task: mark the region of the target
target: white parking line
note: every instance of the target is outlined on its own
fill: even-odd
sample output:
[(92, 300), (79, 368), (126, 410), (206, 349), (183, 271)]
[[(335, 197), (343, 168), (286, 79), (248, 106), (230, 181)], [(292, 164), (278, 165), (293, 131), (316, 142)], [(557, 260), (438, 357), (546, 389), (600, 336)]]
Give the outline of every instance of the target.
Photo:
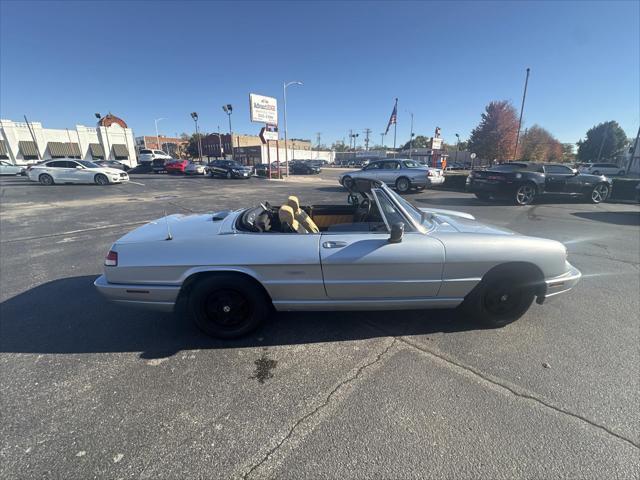
[(129, 182), (127, 183), (139, 185), (141, 186), (145, 186), (145, 184), (129, 180)]

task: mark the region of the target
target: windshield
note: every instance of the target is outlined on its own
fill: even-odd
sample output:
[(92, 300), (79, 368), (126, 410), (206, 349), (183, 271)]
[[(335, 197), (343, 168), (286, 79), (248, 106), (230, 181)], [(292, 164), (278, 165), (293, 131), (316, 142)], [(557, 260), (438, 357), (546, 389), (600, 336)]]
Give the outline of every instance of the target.
[(391, 197), (409, 214), (416, 224), (421, 225), (419, 224), (428, 223), (427, 220), (423, 221), (423, 216), (421, 212), (415, 207), (401, 196), (396, 193), (392, 190), (388, 188), (384, 188), (384, 191)]
[(101, 166), (93, 162), (87, 161), (78, 161), (80, 164), (87, 168), (101, 168)]

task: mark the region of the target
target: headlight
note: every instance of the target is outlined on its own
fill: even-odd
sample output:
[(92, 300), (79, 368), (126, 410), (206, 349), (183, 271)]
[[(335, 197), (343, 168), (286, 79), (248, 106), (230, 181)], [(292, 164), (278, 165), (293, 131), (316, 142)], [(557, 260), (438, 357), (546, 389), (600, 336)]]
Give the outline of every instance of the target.
[(517, 173), (513, 176), (517, 179), (518, 179), (522, 178), (522, 174), (521, 173)]

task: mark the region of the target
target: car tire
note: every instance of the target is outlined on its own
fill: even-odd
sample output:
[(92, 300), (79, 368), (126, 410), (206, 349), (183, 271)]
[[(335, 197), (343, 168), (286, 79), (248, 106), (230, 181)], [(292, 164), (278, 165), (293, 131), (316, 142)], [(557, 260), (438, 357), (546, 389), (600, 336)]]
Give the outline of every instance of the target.
[(236, 275), (223, 274), (207, 277), (197, 282), (189, 294), (188, 307), (195, 324), (205, 333), (213, 337), (228, 339), (242, 336), (256, 329), (268, 316), (270, 311), (269, 298), (261, 287), (250, 280)]
[(342, 180), (342, 184), (345, 188), (350, 189), (352, 185), (353, 181), (353, 179), (349, 176), (345, 176)]
[(471, 293), (466, 296), (460, 308), (465, 314), (486, 327), (493, 328), (503, 327), (519, 319), (530, 307), (535, 297), (535, 288), (531, 285), (530, 279), (515, 272), (497, 270), (487, 274)]
[(592, 188), (587, 195), (587, 199), (594, 204), (598, 204), (605, 201), (608, 197), (610, 193), (610, 187), (605, 183), (599, 183)]
[(480, 200), (485, 201), (489, 201), (491, 197), (490, 194), (486, 193), (475, 193), (475, 196)]
[(101, 174), (97, 174), (94, 178), (94, 182), (98, 185), (107, 185), (109, 184), (109, 180), (108, 179), (105, 175)]
[(47, 174), (41, 174), (38, 178), (39, 182), (43, 185), (48, 185), (46, 186), (52, 185), (55, 183), (53, 178), (51, 175)]
[(400, 193), (405, 193), (409, 191), (411, 187), (411, 183), (409, 179), (405, 177), (400, 177), (395, 181), (395, 186), (396, 190)]
[(513, 199), (516, 205), (522, 205), (520, 206), (530, 205), (534, 201), (536, 193), (536, 185), (530, 182), (519, 185), (516, 189)]

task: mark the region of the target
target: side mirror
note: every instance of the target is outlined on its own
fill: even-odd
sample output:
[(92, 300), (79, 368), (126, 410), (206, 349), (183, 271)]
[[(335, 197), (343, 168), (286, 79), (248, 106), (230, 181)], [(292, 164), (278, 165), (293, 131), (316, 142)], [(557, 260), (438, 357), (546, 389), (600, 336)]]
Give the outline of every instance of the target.
[(75, 168), (79, 170), (84, 169), (84, 168), (83, 166), (77, 165)]
[(389, 243), (401, 243), (403, 235), (405, 226), (403, 222), (399, 222), (392, 225), (391, 228), (390, 236), (388, 240)]

